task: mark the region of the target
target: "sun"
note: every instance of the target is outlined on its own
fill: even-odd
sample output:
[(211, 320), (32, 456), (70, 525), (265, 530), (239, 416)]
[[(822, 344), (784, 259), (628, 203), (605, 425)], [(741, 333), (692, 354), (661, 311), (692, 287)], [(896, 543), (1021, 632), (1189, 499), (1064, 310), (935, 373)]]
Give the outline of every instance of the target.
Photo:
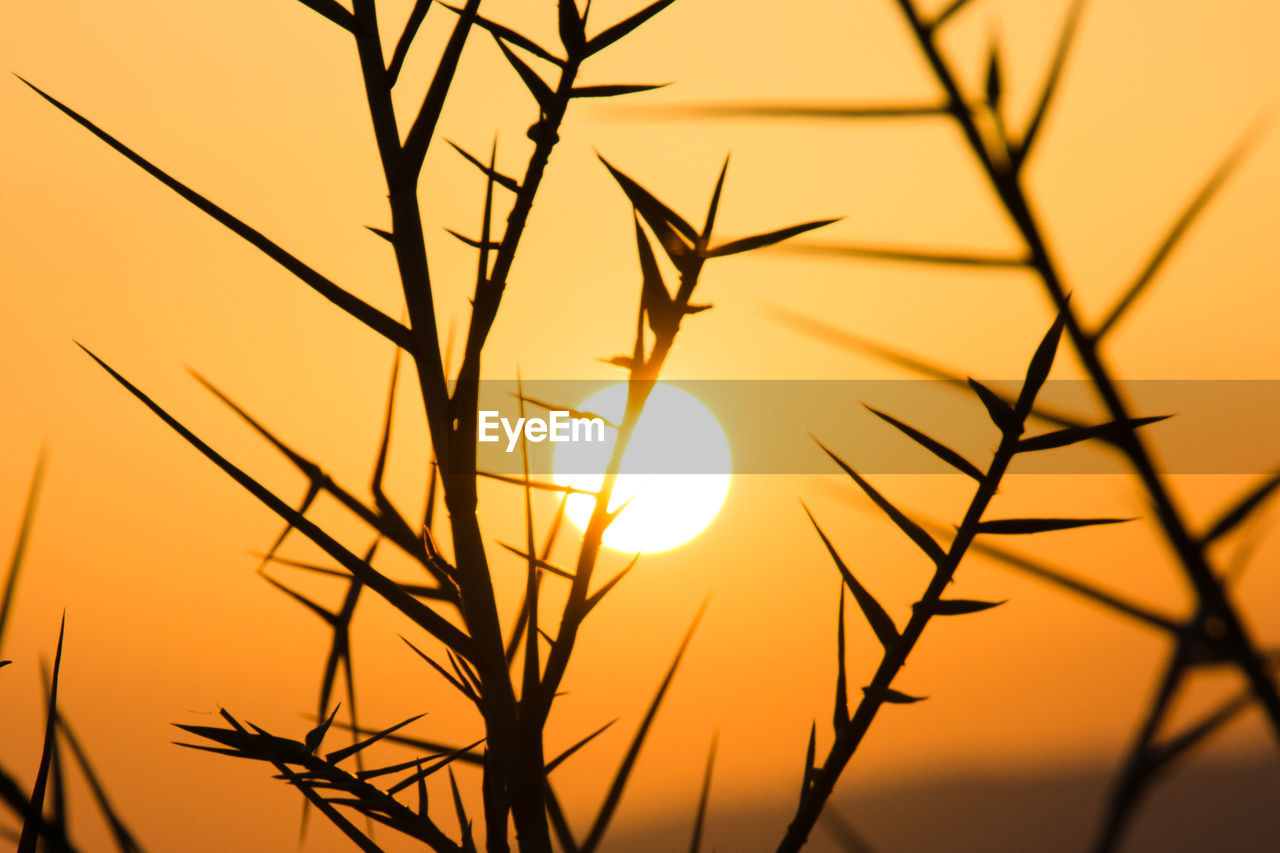
[[(708, 527), (718, 514), (730, 489), (731, 454), (725, 434), (714, 415), (693, 396), (670, 385), (655, 385), (626, 452), (611, 500), (611, 509), (628, 504), (603, 534), (603, 546), (626, 553), (651, 553), (667, 551), (686, 544)], [(608, 427), (604, 442), (557, 444), (552, 458), (554, 481), (586, 491), (598, 490), (616, 439), (616, 429)], [(622, 421), (628, 386), (621, 384), (602, 389), (579, 405), (580, 410), (596, 413), (614, 424)], [(585, 530), (596, 501), (590, 495), (572, 494), (566, 508), (566, 516), (578, 530)]]

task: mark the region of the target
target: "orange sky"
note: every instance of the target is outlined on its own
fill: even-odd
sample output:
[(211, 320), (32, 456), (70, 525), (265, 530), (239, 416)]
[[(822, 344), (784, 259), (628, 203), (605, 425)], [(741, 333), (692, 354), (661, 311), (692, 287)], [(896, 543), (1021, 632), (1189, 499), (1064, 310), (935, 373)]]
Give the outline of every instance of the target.
[[(356, 489), (368, 480), (391, 354), (388, 346), (11, 80), (0, 86), (0, 250), (6, 276), (0, 311), (0, 399), (6, 401), (0, 467), (0, 544), (15, 530), (38, 447), (51, 447), (49, 475), (5, 656), (5, 714), (19, 723), (0, 736), (0, 757), (23, 773), (37, 763), (40, 710), (34, 660), (52, 650), (59, 611), (69, 609), (62, 703), (142, 838), (156, 849), (226, 850), (251, 825), (282, 846), (296, 834), (294, 797), (257, 768), (171, 748), (169, 722), (198, 722), (219, 703), (261, 724), (302, 731), (323, 657), (321, 625), (254, 577), (252, 557), (275, 534), (275, 520), (93, 367), (71, 340), (89, 345), (207, 439), (292, 501), (303, 483), (183, 371), (190, 364)], [(629, 347), (639, 278), (627, 203), (592, 152), (596, 149), (692, 219), (702, 216), (722, 156), (733, 155), (719, 226), (729, 237), (841, 214), (822, 240), (998, 250), (1015, 244), (953, 128), (941, 121), (767, 124), (661, 119), (651, 106), (758, 100), (875, 103), (934, 95), (891, 0), (681, 0), (619, 49), (588, 67), (586, 83), (676, 81), (673, 87), (609, 104), (574, 104), (531, 221), (484, 364), (490, 377), (598, 378), (614, 371), (595, 360)], [(708, 739), (722, 732), (716, 797), (792, 796), (811, 719), (830, 718), (837, 578), (797, 505), (802, 496), (899, 618), (928, 579), (907, 543), (835, 477), (738, 477), (719, 520), (690, 546), (645, 560), (590, 624), (547, 738), (553, 748), (621, 714), (620, 726), (557, 773), (571, 816), (584, 821), (699, 602), (713, 602), (627, 794), (623, 822), (672, 807), (691, 809)], [(387, 224), (381, 181), (350, 41), (289, 0), (64, 2), (0, 7), (0, 54), (6, 63), (388, 314), (402, 312), (390, 251), (361, 226)], [(1089, 8), (1064, 88), (1030, 173), (1030, 188), (1085, 317), (1100, 317), (1184, 201), (1246, 126), (1280, 96), (1279, 8), (1260, 0), (1132, 0)], [(963, 595), (1012, 600), (997, 612), (931, 628), (901, 680), (931, 701), (883, 715), (845, 778), (851, 787), (957, 765), (1007, 767), (1117, 755), (1136, 723), (1163, 653), (1163, 640), (976, 560), (959, 572)], [(981, 376), (1017, 376), (1049, 317), (1032, 277), (807, 259), (780, 252), (712, 262), (700, 288), (716, 309), (687, 321), (669, 369), (680, 378), (866, 378), (902, 374), (774, 324), (767, 306), (778, 303)], [(1107, 349), (1128, 378), (1278, 378), (1280, 135), (1269, 133)], [(426, 732), (453, 741), (479, 734), (443, 685), (399, 647), (400, 620), (370, 598), (362, 607), (355, 661), (367, 720), (389, 721), (430, 709)], [(532, 107), (490, 41), (474, 39), (443, 120), (444, 136), (479, 151), (498, 133), (499, 164), (522, 165)], [(474, 254), (435, 229), (477, 230), (484, 183), (442, 144), (429, 156), (423, 195), (441, 326), (465, 322)], [(1030, 105), (1063, 4), (980, 1), (957, 22), (947, 46), (978, 86), (989, 31), (1000, 33), (1014, 115)], [(1188, 600), (1156, 534), (1140, 526), (1048, 536), (1031, 545), (1109, 586), (1175, 610)], [(1042, 514), (1138, 515), (1143, 497), (1125, 477), (1016, 478), (995, 507)], [(968, 497), (959, 478), (894, 476), (876, 480), (903, 505), (953, 517)], [(1276, 546), (1265, 544), (1238, 594), (1260, 636), (1278, 636)], [(420, 409), (404, 398), (391, 478), (394, 494), (415, 506), (423, 457)], [(1182, 477), (1175, 485), (1195, 518), (1206, 518), (1245, 484), (1235, 477)], [(482, 492), (482, 511), (493, 540), (519, 536), (518, 496), (499, 487)], [(405, 68), (403, 109), (413, 109), (440, 40), (441, 15)], [(550, 39), (555, 16), (492, 0), (485, 14)], [(1253, 715), (1217, 744), (1227, 752), (1271, 748)], [(850, 631), (853, 673), (875, 665), (874, 638), (860, 627)], [(504, 596), (524, 581), (517, 562), (496, 559)], [(592, 19), (622, 18), (635, 3), (596, 0)], [(356, 547), (367, 540), (331, 507), (319, 508)], [(340, 847), (322, 829), (313, 848)], [(1203, 697), (1231, 686), (1208, 678)]]

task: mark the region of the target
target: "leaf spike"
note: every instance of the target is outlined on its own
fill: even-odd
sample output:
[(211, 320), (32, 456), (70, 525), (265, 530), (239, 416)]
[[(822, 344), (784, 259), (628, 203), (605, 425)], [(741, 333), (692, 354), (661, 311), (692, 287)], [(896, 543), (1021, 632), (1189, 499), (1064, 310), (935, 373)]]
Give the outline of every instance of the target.
[(705, 253), (709, 245), (714, 224), (718, 210), (730, 160), (730, 153), (726, 155), (713, 192), (703, 230), (698, 241), (699, 251)]
[(330, 626), (336, 624), (337, 616), (317, 603), (266, 574), (265, 570), (260, 570), (259, 574), (264, 580), (302, 605), (317, 615)]
[(1001, 269), (1023, 269), (1028, 267), (1028, 257), (999, 254), (944, 251), (861, 244), (806, 244), (790, 246), (791, 251), (816, 255), (830, 255), (895, 262)]
[(929, 25), (929, 30), (935, 30), (939, 28), (967, 5), (971, 0), (953, 0), (950, 4), (937, 14)]
[[(899, 640), (899, 632), (891, 619), (880, 604), (852, 574), (808, 508), (801, 503), (805, 512), (863, 613), (882, 645), (888, 650)], [(843, 595), (841, 601), (841, 612), (843, 612)]]
[(717, 731), (713, 736), (708, 755), (694, 826), (690, 849), (690, 853), (699, 853), (701, 844), (709, 800), (713, 769), (718, 748), (719, 732)]
[(406, 638), (401, 635), (400, 639), (423, 660), (434, 669), (456, 689), (466, 697), (475, 702), (478, 698), (468, 683), (456, 677), (445, 669), (433, 659), (418, 648)]
[(816, 747), (816, 722), (812, 722), (806, 749), (805, 761), (802, 782), (802, 798), (809, 788), (815, 769)]
[(1003, 432), (1013, 431), (1017, 425), (1013, 408), (1004, 399), (978, 380), (971, 377), (967, 380), (970, 387), (980, 399), (993, 423)]
[(705, 104), (696, 104), (650, 108), (645, 112), (664, 117), (688, 117), (801, 119), (830, 120), (866, 120), (943, 117), (952, 115), (952, 111), (944, 102), (919, 103), (852, 104), (844, 103), (795, 105), (791, 103)]
[(1154, 770), (1166, 765), (1208, 738), (1252, 705), (1252, 695), (1246, 691), (1231, 698), (1181, 733), (1156, 746), (1152, 751), (1150, 758)]
[(466, 659), (454, 654), (450, 649), (446, 648), (446, 654), (455, 670), (462, 679), (469, 681), (478, 696), (481, 692), (481, 681), (477, 673)]
[(773, 245), (795, 236), (839, 221), (841, 217), (820, 219), (729, 242), (707, 251), (707, 257), (719, 257), (751, 251)]
[(42, 817), (50, 770), (53, 759), (56, 737), (57, 699), (65, 626), (65, 610), (61, 622), (50, 684), (44, 738), (40, 762), (17, 846), (17, 853), (35, 853), (44, 822)]
[(494, 241), (486, 239), (469, 237), (462, 233), (451, 228), (445, 227), (444, 231), (462, 243), (473, 248), (480, 249), (486, 251), (496, 248), (499, 244)]
[(937, 564), (945, 557), (945, 552), (929, 534), (885, 498), (850, 466), (815, 437), (813, 439), (826, 454), (842, 468), (881, 510), (885, 512), (904, 533)]
[(672, 334), (679, 323), (680, 315), (666, 287), (648, 239), (642, 228), (638, 213), (633, 212), (633, 216), (639, 261), (642, 274), (641, 302), (643, 310), (655, 335)]
[(883, 688), (872, 685), (863, 688), (863, 693), (867, 696), (882, 702), (894, 704), (912, 704), (928, 698), (923, 696), (912, 696), (891, 688)]
[(258, 231), (165, 172), (86, 118), (20, 76), (21, 81), (44, 99), (127, 159), (194, 206), (262, 252), (333, 304), (400, 347), (407, 349), (412, 347), (411, 333), (406, 327), (353, 295), (325, 277)]
[[(528, 440), (526, 435), (521, 442), (522, 473), (524, 482), (524, 505), (526, 564), (527, 572), (524, 599), (527, 612), (525, 635), (526, 639), (521, 701), (523, 707), (530, 710), (539, 706), (541, 690), (541, 672), (538, 642), (539, 624), (539, 592), (540, 586), (539, 561), (536, 555), (535, 529), (530, 482), (530, 472)], [(518, 412), (523, 421), (526, 413), (521, 373), (517, 367)], [(566, 0), (572, 6), (573, 0)]]
[(568, 495), (564, 494), (560, 501), (548, 531), (539, 556), (544, 560), (548, 559), (556, 541), (559, 533), (562, 528), (564, 519), (567, 511)]
[(474, 842), (472, 838), (471, 823), (467, 816), (452, 767), (449, 767), (448, 773), (453, 801), (462, 836), (462, 849), (467, 850), (474, 850)]
[(498, 247), (491, 238), (493, 196), (497, 141), (496, 136), (493, 142), (487, 176), (482, 218), (481, 235), (478, 245), (479, 252), (475, 288), (476, 300), (480, 299), (484, 290), (489, 284), (489, 259), (491, 250)]
[(39, 456), (28, 492), (18, 536), (10, 562), (3, 595), (0, 599), (0, 646), (2, 646), (4, 633), (15, 596), (17, 583), (27, 550), (34, 522), (35, 512), (44, 478), (47, 462), (47, 454), (43, 449)]
[[(434, 558), (438, 558), (439, 553), (434, 542), (433, 527), (439, 489), (440, 473), (436, 449), (433, 445), (431, 451), (430, 470), (427, 486), (427, 491), (421, 527), (423, 539), (429, 553)], [(447, 378), (450, 374), (456, 333), (456, 319), (451, 319), (447, 336), (444, 354), (444, 373)], [(439, 562), (444, 563), (442, 557)]]
[(879, 410), (864, 403), (865, 408), (880, 419), (893, 426), (929, 451), (961, 472), (980, 482), (984, 477), (983, 472), (957, 452), (920, 431)]
[(705, 601), (697, 612), (678, 649), (675, 657), (649, 707), (610, 786), (605, 799), (587, 837), (580, 847), (581, 853), (594, 853), (604, 836), (632, 769), (638, 757), (645, 738), (657, 714), (658, 710), (707, 607)]
[(570, 57), (582, 54), (586, 49), (585, 22), (579, 15), (575, 0), (558, 0), (557, 4), (559, 37), (567, 53)]
[(640, 491), (629, 497), (623, 503), (606, 513), (606, 528), (614, 522), (630, 505), (643, 491), (643, 486)]
[(1059, 310), (1054, 322), (1038, 346), (1030, 362), (1014, 411), (1016, 428), (1021, 430), (1023, 424), (1030, 413), (1037, 395), (1047, 379), (1053, 364), (1059, 343), (1068, 318), (1070, 296), (1067, 296)]
[(477, 23), (480, 0), (467, 0), (465, 7), (458, 11), (458, 18), (441, 55), (422, 103), (405, 138), (393, 173), (390, 177), (392, 186), (404, 186), (417, 182), (449, 90), (452, 85), (461, 55), (472, 26)]
[(569, 826), (562, 807), (552, 785), (549, 780), (545, 783), (546, 803), (548, 815), (551, 826), (564, 853), (580, 853), (580, 849)]
[(988, 62), (984, 87), (984, 92), (987, 104), (994, 114), (998, 116), (1003, 92), (999, 45), (997, 38), (993, 33), (990, 39), (990, 45), (988, 51)]
[(553, 108), (554, 95), (547, 83), (528, 65), (511, 50), (503, 39), (495, 37), (496, 42), (509, 63), (517, 73), (544, 113), (549, 111)]
[(846, 664), (845, 618), (845, 585), (842, 579), (839, 594), (837, 629), (837, 671), (834, 719), (834, 726), (837, 736), (848, 725), (850, 718), (848, 700)]
[(1096, 425), (1066, 428), (1022, 439), (1018, 442), (1017, 452), (1032, 452), (1063, 447), (1092, 439), (1099, 439), (1115, 444), (1138, 428), (1169, 419), (1173, 415), (1165, 415), (1122, 419)]
[(1255, 120), (1207, 179), (1153, 252), (1136, 278), (1128, 287), (1098, 327), (1094, 335), (1096, 339), (1102, 339), (1122, 318), (1153, 281), (1184, 237), (1255, 146), (1266, 123), (1265, 117)]
[(1017, 519), (1003, 519), (978, 522), (976, 532), (980, 534), (1023, 535), (1072, 529), (1090, 526), (1106, 525), (1130, 522), (1138, 519), (1132, 518), (1021, 518)]
[[(538, 481), (529, 482), (531, 488), (568, 494), (582, 494), (597, 497), (598, 493), (552, 482)], [(492, 479), (509, 484), (523, 486), (524, 484), (521, 478), (508, 475), (485, 471), (478, 471), (476, 476)]]
[(549, 411), (563, 411), (568, 413), (571, 417), (578, 418), (599, 419), (604, 422), (607, 427), (617, 429), (617, 424), (597, 413), (578, 409), (572, 407), (550, 403), (531, 396), (513, 393), (509, 395), (537, 407)]
[(461, 156), (502, 187), (514, 193), (519, 191), (519, 184), (517, 180), (506, 175), (496, 171), (492, 162), (488, 165), (471, 154), (452, 141), (448, 142)]
[(403, 727), (412, 724), (427, 714), (423, 713), (412, 716), (372, 735), (359, 742), (327, 754), (324, 759), (331, 764), (336, 764), (361, 751)]
[(1280, 470), (1265, 479), (1239, 499), (1235, 504), (1221, 514), (1209, 527), (1201, 538), (1203, 543), (1208, 544), (1224, 536), (1241, 524), (1280, 487)]
[(326, 719), (307, 733), (304, 739), (304, 745), (308, 754), (314, 754), (321, 744), (325, 735), (331, 726), (341, 706), (340, 702), (335, 704), (332, 711)]
[(1019, 164), (1027, 159), (1042, 127), (1051, 105), (1068, 58), (1085, 4), (1083, 0), (1073, 0), (1059, 36), (1053, 58), (1034, 111), (1020, 142), (1017, 146), (1017, 160)]
[[(295, 513), (303, 516), (321, 491), (326, 491), (372, 528), (394, 539), (412, 553), (413, 547), (407, 543), (413, 538), (407, 525), (393, 506), (388, 503), (379, 506), (379, 512), (370, 508), (340, 487), (314, 462), (293, 449), (198, 372), (188, 367), (189, 373), (290, 461), (309, 481), (308, 489)], [(273, 558), (295, 525), (288, 522), (267, 553), (267, 558)], [(268, 560), (264, 559), (259, 568), (259, 574)]]
[(367, 565), (314, 523), (300, 515), (267, 488), (233, 464), (198, 437), (149, 397), (87, 348), (77, 344), (104, 370), (188, 443), (279, 516), (291, 524), (354, 575), (421, 627), (447, 646), (465, 654), (472, 654), (472, 639), (439, 614), (405, 592), (396, 583)]
[(672, 4), (675, 0), (657, 0), (648, 6), (620, 22), (608, 28), (589, 40), (586, 45), (586, 55), (589, 56), (599, 52), (623, 38)]
[(630, 572), (637, 564), (643, 553), (638, 551), (627, 565), (597, 591), (587, 597), (584, 607), (584, 613), (588, 613)]
[[(471, 744), (459, 748), (441, 757), (420, 771), (423, 777), (432, 775), (441, 769), (448, 767), (452, 770), (451, 766), (453, 762), (460, 760), (465, 761), (467, 756), (475, 747), (484, 742), (485, 738), (481, 739)], [(416, 770), (415, 773), (388, 788), (386, 793), (393, 795), (416, 783), (420, 773)]]
[(1220, 573), (1220, 577), (1224, 586), (1230, 587), (1238, 583), (1249, 566), (1250, 562), (1267, 531), (1260, 525), (1254, 525), (1252, 529), (1245, 534), (1239, 543), (1234, 549)]
[(614, 97), (655, 90), (669, 86), (670, 82), (657, 84), (611, 84), (574, 87), (570, 92), (570, 98), (603, 98)]
[(321, 15), (349, 32), (355, 33), (357, 29), (357, 22), (355, 16), (341, 5), (337, 0), (299, 0), (303, 5)]
[(508, 543), (498, 542), (499, 546), (525, 561), (531, 563), (532, 566), (568, 580), (573, 580), (575, 576), (573, 572), (557, 566), (539, 558), (531, 551), (521, 549)]
[(188, 373), (263, 438), (280, 452), (302, 473), (314, 482), (324, 478), (324, 473), (316, 464), (292, 448), (208, 379), (193, 368), (187, 367)]
[[(57, 720), (55, 715), (55, 733), (49, 779), (52, 790), (49, 795), (51, 802), (49, 808), (50, 815), (45, 821), (44, 835), (52, 849), (67, 845), (69, 832), (65, 775), (65, 765), (62, 746), (56, 735), (56, 726)], [(42, 659), (40, 665), (46, 713), (50, 703), (50, 676), (47, 662)]]
[(1134, 619), (1174, 635), (1180, 634), (1184, 628), (1179, 622), (1148, 609), (1144, 606), (1122, 599), (1088, 583), (1077, 579), (1061, 569), (1033, 560), (1020, 554), (976, 540), (970, 547), (976, 552), (993, 558), (1009, 567), (1060, 587)]
[(430, 0), (416, 0), (413, 8), (394, 50), (392, 59), (387, 68), (388, 86), (394, 87), (413, 41), (429, 10), (435, 4)]
[(418, 815), (425, 818), (429, 813), (429, 805), (428, 790), (426, 784), (426, 778), (422, 771), (422, 762), (419, 758), (416, 762), (418, 773), (416, 785), (418, 801)]
[(380, 510), (395, 512), (383, 489), (383, 485), (390, 443), (400, 364), (401, 349), (397, 348), (394, 353), (377, 455), (370, 490)]
[(692, 226), (663, 203), (628, 176), (617, 169), (607, 160), (597, 152), (598, 157), (624, 191), (636, 209), (650, 226), (656, 230), (661, 225), (668, 225), (690, 242), (697, 241), (698, 234)]
[[(505, 41), (555, 65), (561, 67), (565, 65), (565, 60), (556, 56), (527, 37), (507, 27), (485, 18), (477, 16), (474, 23), (489, 32), (495, 39)], [(447, 9), (461, 15), (465, 11), (461, 8), (440, 3)]]
[(554, 759), (546, 765), (545, 773), (549, 774), (557, 767), (579, 750), (605, 731), (619, 720), (615, 718), (583, 738), (562, 752)]
[(913, 609), (926, 612), (932, 616), (944, 616), (965, 615), (985, 611), (1006, 603), (1004, 600), (994, 602), (963, 599), (939, 599), (934, 601), (923, 600), (915, 603)]

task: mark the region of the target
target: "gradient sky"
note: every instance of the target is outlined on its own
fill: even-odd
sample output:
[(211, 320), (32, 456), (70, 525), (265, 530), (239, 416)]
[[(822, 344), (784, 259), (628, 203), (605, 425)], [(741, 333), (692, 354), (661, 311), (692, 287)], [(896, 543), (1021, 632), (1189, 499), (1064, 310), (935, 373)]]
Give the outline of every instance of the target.
[[(191, 365), (355, 489), (368, 481), (391, 356), (390, 347), (11, 80), (0, 85), (1, 399), (0, 544), (16, 526), (39, 447), (51, 449), (48, 480), (7, 646), (3, 763), (24, 773), (38, 762), (40, 707), (35, 661), (53, 648), (59, 611), (69, 610), (62, 702), (124, 812), (153, 849), (221, 850), (261, 832), (275, 847), (294, 843), (298, 803), (262, 769), (170, 747), (170, 722), (200, 722), (219, 705), (288, 735), (305, 730), (324, 653), (322, 625), (255, 577), (249, 552), (267, 546), (276, 520), (114, 385), (71, 342), (83, 341), (228, 455), (292, 501), (304, 483), (183, 371)], [(593, 154), (597, 150), (691, 219), (701, 218), (722, 157), (733, 151), (719, 228), (732, 237), (819, 217), (844, 216), (821, 240), (998, 250), (1017, 245), (953, 128), (943, 121), (772, 124), (679, 118), (660, 108), (688, 103), (923, 101), (936, 96), (891, 0), (682, 0), (586, 72), (586, 83), (674, 81), (667, 89), (605, 104), (574, 104), (530, 223), (485, 360), (487, 377), (600, 378), (614, 371), (596, 360), (629, 348), (639, 279), (627, 202)], [(738, 477), (719, 520), (690, 546), (646, 560), (590, 622), (547, 736), (552, 749), (619, 715), (615, 729), (556, 773), (571, 819), (585, 821), (699, 602), (713, 603), (634, 777), (620, 820), (692, 807), (711, 732), (722, 735), (715, 798), (748, 800), (793, 796), (811, 719), (830, 719), (837, 578), (798, 507), (802, 496), (898, 618), (928, 578), (910, 545), (837, 477)], [(7, 67), (33, 81), (393, 317), (402, 310), (389, 247), (362, 227), (389, 221), (351, 43), (321, 18), (286, 0), (63, 2), (0, 6), (0, 53)], [(1028, 180), (1084, 317), (1100, 317), (1216, 162), (1280, 95), (1279, 8), (1262, 0), (1098, 0), (1087, 10), (1065, 82)], [(844, 778), (852, 789), (956, 767), (1060, 766), (1118, 755), (1137, 725), (1165, 640), (978, 560), (962, 566), (957, 591), (1012, 602), (989, 615), (932, 626), (899, 683), (931, 701), (884, 713)], [(1050, 314), (1032, 277), (814, 259), (778, 252), (712, 262), (700, 288), (716, 309), (687, 321), (669, 368), (679, 378), (876, 378), (903, 374), (778, 325), (770, 316), (777, 303), (983, 377), (1018, 376)], [(1280, 379), (1274, 319), (1280, 311), (1280, 135), (1268, 133), (1106, 350), (1121, 377)], [(395, 639), (403, 621), (368, 597), (355, 640), (363, 716), (380, 723), (431, 710), (419, 732), (450, 741), (475, 740), (478, 724)], [(990, 34), (1003, 45), (1013, 121), (1025, 120), (1065, 5), (980, 0), (957, 21), (946, 46), (978, 89)], [(443, 120), (444, 136), (482, 152), (498, 132), (499, 166), (522, 169), (533, 106), (491, 42), (478, 35), (468, 47)], [(1030, 549), (1133, 596), (1180, 612), (1190, 599), (1157, 535), (1148, 525), (1042, 536)], [(422, 193), (441, 328), (466, 321), (474, 254), (437, 229), (478, 230), (484, 181), (443, 144), (429, 156)], [(1016, 477), (992, 511), (1133, 516), (1146, 508), (1126, 477)], [(1277, 545), (1266, 540), (1237, 594), (1261, 637), (1279, 639)], [(392, 494), (417, 506), (424, 452), (420, 409), (406, 393), (398, 412)], [(894, 476), (876, 480), (903, 505), (953, 518), (968, 497), (960, 477)], [(1181, 477), (1176, 490), (1194, 518), (1205, 518), (1246, 485), (1239, 477)], [(404, 70), (402, 110), (414, 109), (444, 32), (437, 16)], [(493, 540), (519, 536), (518, 495), (499, 487), (482, 492), (482, 511)], [(555, 15), (491, 0), (485, 13), (550, 42)], [(1274, 748), (1253, 712), (1215, 744), (1226, 754)], [(877, 659), (874, 637), (860, 625), (850, 629), (850, 672), (865, 678)], [(1234, 676), (1207, 674), (1185, 714), (1234, 688)], [(494, 557), (504, 601), (524, 582), (518, 562)], [(318, 508), (356, 548), (368, 538), (331, 506)], [(595, 0), (592, 20), (621, 19), (636, 3)], [(387, 4), (386, 27), (397, 27), (409, 4)], [(342, 848), (318, 827), (312, 849)], [(1077, 375), (1065, 358), (1054, 376)]]

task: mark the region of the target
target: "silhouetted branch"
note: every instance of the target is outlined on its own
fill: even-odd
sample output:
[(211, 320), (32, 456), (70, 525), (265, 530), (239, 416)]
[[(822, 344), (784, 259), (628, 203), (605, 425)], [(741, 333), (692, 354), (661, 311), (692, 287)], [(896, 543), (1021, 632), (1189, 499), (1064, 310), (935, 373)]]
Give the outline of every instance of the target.
[(325, 298), (401, 348), (409, 348), (409, 331), (402, 325), (332, 282), (253, 228), (177, 180), (78, 113), (31, 83), (20, 77), (19, 79), (47, 101), (183, 198), (275, 261)]

